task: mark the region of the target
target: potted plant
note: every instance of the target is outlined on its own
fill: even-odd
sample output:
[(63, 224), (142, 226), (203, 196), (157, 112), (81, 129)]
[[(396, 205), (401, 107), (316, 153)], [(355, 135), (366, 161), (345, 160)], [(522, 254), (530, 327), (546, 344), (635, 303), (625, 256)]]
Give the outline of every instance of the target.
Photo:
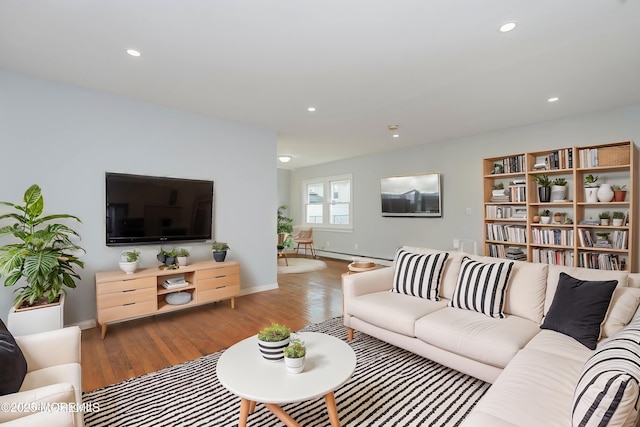
[[(285, 216), (283, 211), (287, 209), (287, 205), (283, 205), (278, 208), (277, 213), (277, 224), (278, 244), (278, 248), (287, 246), (285, 242), (290, 241), (290, 235), (293, 231), (293, 219)], [(293, 247), (293, 241), (292, 244)]]
[(547, 209), (540, 211), (540, 220), (542, 224), (549, 224), (551, 219), (550, 215), (550, 211)]
[(624, 216), (624, 212), (614, 211), (612, 214), (612, 225), (618, 227), (623, 225)]
[(595, 176), (590, 174), (585, 177), (584, 185), (585, 197), (585, 201), (590, 203), (594, 203), (598, 201), (597, 192), (599, 185), (597, 182), (599, 176)]
[(286, 368), (288, 372), (296, 374), (301, 373), (304, 369), (306, 350), (304, 342), (300, 338), (295, 338), (290, 341), (288, 346), (284, 350), (284, 360)]
[(551, 194), (551, 181), (547, 175), (535, 175), (534, 180), (539, 186), (538, 190), (539, 196), (539, 202), (549, 202)]
[(120, 269), (124, 271), (127, 274), (133, 274), (137, 268), (140, 254), (140, 252), (135, 249), (127, 251), (121, 252), (120, 257), (119, 265)]
[(551, 187), (551, 196), (550, 201), (563, 201), (567, 199), (567, 180), (564, 178), (557, 178), (552, 181)]
[(213, 241), (212, 246), (213, 258), (218, 262), (222, 262), (225, 260), (227, 252), (230, 248), (227, 243), (223, 242)]
[(608, 226), (609, 225), (610, 213), (607, 211), (603, 211), (598, 215), (600, 220), (600, 225), (604, 226)]
[(272, 323), (270, 326), (266, 327), (260, 331), (257, 336), (259, 349), (264, 359), (270, 361), (278, 361), (283, 359), (284, 355), (284, 348), (287, 347), (290, 341), (291, 330), (286, 326), (276, 323)]
[(624, 202), (626, 198), (626, 192), (627, 194), (626, 185), (611, 185), (612, 189), (614, 193), (614, 201), (619, 202)]
[(158, 261), (159, 261), (165, 265), (160, 267), (167, 269), (172, 269), (177, 268), (176, 261), (176, 253), (174, 249), (167, 251), (161, 248), (157, 256)]
[(184, 267), (188, 265), (188, 258), (190, 255), (190, 251), (185, 248), (176, 248), (175, 251), (176, 261), (179, 267)]
[[(8, 318), (9, 328), (17, 335), (23, 334), (18, 330), (23, 323), (27, 334), (37, 332), (39, 327), (49, 327), (59, 322), (61, 328), (64, 324), (62, 317), (65, 288), (76, 288), (75, 280), (81, 278), (73, 268), (83, 268), (84, 264), (77, 255), (85, 250), (73, 241), (79, 234), (67, 225), (51, 221), (65, 219), (81, 222), (78, 217), (67, 214), (44, 215), (44, 201), (40, 187), (34, 184), (25, 191), (23, 198), (23, 206), (2, 201), (0, 204), (14, 208), (15, 212), (0, 215), (0, 220), (11, 219), (13, 223), (0, 228), (0, 237), (12, 235), (17, 241), (0, 246), (0, 276), (5, 277), (4, 286), (14, 286), (23, 278), (27, 285), (16, 289), (17, 295)], [(16, 320), (13, 314), (36, 307), (52, 312), (51, 324), (40, 321), (41, 325), (29, 325), (29, 320)], [(58, 307), (40, 308), (54, 303)], [(12, 329), (12, 323), (18, 327)]]

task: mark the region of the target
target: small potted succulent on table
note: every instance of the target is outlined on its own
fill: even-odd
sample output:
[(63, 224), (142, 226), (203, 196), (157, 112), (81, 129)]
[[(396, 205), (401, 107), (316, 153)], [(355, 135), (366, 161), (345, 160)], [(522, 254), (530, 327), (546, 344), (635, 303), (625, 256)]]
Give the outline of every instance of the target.
[(290, 341), (291, 330), (286, 326), (276, 323), (272, 323), (271, 325), (263, 329), (259, 332), (257, 337), (259, 350), (265, 360), (275, 362), (282, 360), (284, 357), (284, 349), (289, 345)]
[(304, 369), (306, 350), (304, 342), (298, 338), (293, 338), (290, 343), (284, 350), (284, 359), (286, 368), (289, 373), (297, 374), (302, 372)]

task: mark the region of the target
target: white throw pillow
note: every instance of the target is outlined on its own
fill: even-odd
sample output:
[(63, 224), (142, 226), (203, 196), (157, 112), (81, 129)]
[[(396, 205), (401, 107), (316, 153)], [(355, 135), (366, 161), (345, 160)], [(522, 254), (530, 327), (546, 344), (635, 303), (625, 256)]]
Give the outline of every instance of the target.
[(493, 263), (484, 263), (464, 257), (461, 264), (457, 285), (452, 298), (448, 306), (479, 312), (494, 318), (505, 318), (503, 310), (507, 285), (514, 261), (500, 261)]

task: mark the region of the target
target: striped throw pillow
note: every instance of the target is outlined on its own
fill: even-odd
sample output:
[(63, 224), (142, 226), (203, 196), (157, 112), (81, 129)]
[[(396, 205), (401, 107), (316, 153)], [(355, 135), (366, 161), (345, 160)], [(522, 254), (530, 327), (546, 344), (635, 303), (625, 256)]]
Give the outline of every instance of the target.
[(428, 254), (421, 254), (413, 253), (400, 249), (397, 253), (395, 265), (394, 279), (392, 291), (403, 294), (438, 301), (439, 299), (439, 287), (444, 265), (449, 255), (447, 252), (440, 252)]
[(472, 260), (468, 257), (463, 257), (456, 287), (449, 305), (451, 307), (479, 312), (494, 318), (504, 318), (503, 308), (508, 280), (514, 264), (514, 261), (503, 261), (492, 263), (484, 263)]
[(640, 395), (640, 318), (636, 318), (628, 326), (602, 345), (584, 365), (573, 397), (572, 425), (583, 427), (612, 425), (619, 426), (626, 425), (636, 419), (638, 410), (636, 406)]

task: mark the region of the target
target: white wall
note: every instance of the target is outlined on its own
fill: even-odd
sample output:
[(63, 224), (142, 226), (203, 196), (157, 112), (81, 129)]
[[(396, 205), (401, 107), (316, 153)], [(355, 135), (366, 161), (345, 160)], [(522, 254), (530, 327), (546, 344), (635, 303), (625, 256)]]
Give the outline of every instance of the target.
[[(227, 258), (241, 263), (242, 293), (277, 286), (275, 255), (276, 235), (274, 231), (277, 205), (276, 132), (123, 98), (97, 92), (0, 71), (0, 200), (19, 203), (27, 186), (36, 183), (42, 187), (46, 213), (68, 213), (80, 217), (84, 223), (76, 227), (82, 237), (81, 245), (86, 249), (85, 266), (78, 289), (70, 291), (66, 310), (66, 323), (78, 323), (96, 318), (94, 273), (98, 271), (118, 269), (119, 253), (125, 248), (110, 248), (105, 245), (105, 226), (104, 173), (108, 171), (213, 180), (215, 187), (214, 239), (228, 242), (231, 248)], [(142, 252), (142, 268), (158, 265), (155, 256), (160, 246), (137, 246)], [(5, 320), (13, 299), (12, 288), (1, 287), (0, 292), (0, 317)], [(190, 243), (193, 260), (209, 259), (211, 255), (208, 243)]]
[[(291, 209), (296, 224), (302, 220), (300, 187), (302, 180), (353, 173), (354, 215), (354, 232), (349, 233), (314, 230), (315, 247), (343, 253), (383, 258), (392, 258), (397, 247), (403, 245), (412, 245), (446, 249), (452, 248), (454, 238), (475, 240), (482, 252), (482, 158), (528, 151), (630, 140), (640, 143), (640, 104), (629, 107), (479, 135), (314, 166), (295, 170), (292, 176)], [(442, 174), (443, 218), (394, 218), (382, 217), (380, 211), (380, 177), (417, 174), (426, 172), (438, 172)]]

